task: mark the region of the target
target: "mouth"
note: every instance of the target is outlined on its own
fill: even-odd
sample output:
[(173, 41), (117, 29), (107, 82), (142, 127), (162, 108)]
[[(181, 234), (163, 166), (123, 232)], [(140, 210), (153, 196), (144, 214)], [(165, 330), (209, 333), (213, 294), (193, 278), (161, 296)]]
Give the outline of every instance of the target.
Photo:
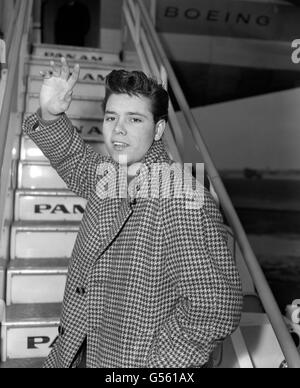
[(126, 143), (120, 142), (112, 142), (113, 148), (117, 151), (122, 151), (129, 147), (130, 146)]

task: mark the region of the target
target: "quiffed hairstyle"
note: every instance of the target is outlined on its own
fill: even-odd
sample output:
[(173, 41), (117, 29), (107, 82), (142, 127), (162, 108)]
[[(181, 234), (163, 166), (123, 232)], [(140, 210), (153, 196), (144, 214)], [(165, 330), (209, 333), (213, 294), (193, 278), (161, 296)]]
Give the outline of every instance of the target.
[(155, 124), (156, 124), (161, 120), (168, 122), (169, 94), (164, 88), (162, 84), (160, 84), (155, 80), (146, 76), (143, 72), (135, 71), (130, 72), (123, 70), (113, 70), (106, 78), (106, 92), (103, 104), (104, 111), (105, 111), (109, 97), (113, 94), (126, 94), (130, 96), (143, 96), (149, 98), (151, 101), (152, 111)]

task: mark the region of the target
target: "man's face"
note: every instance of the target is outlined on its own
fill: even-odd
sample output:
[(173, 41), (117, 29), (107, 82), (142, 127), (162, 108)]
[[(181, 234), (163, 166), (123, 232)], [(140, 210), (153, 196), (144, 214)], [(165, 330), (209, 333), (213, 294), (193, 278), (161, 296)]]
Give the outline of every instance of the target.
[(105, 113), (103, 131), (105, 144), (110, 155), (115, 162), (123, 164), (119, 157), (127, 157), (128, 166), (141, 162), (152, 145), (159, 128), (159, 124), (155, 125), (153, 115), (151, 111), (151, 100), (143, 96), (130, 96), (126, 94), (112, 94), (108, 100)]

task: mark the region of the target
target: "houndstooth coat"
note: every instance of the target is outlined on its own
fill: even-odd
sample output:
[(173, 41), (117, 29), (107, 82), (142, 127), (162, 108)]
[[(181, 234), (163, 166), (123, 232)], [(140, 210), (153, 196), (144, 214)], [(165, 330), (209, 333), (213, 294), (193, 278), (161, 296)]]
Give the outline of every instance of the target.
[[(110, 158), (99, 155), (84, 143), (65, 114), (56, 123), (44, 124), (35, 113), (24, 122), (24, 130), (40, 148), (72, 192), (88, 200), (86, 209), (71, 259), (63, 306), (59, 336), (45, 364), (46, 368), (70, 368), (83, 341), (87, 338), (87, 368), (178, 368), (199, 367), (207, 363), (217, 343), (231, 334), (239, 324), (242, 306), (242, 296), (240, 280), (233, 258), (227, 246), (226, 232), (219, 212), (209, 193), (205, 192), (204, 205), (199, 209), (187, 208), (185, 199), (144, 199), (139, 193), (147, 180), (143, 168), (133, 181), (126, 199), (100, 198), (95, 187), (106, 177), (97, 175), (97, 168), (105, 163), (117, 164)], [(162, 141), (153, 143), (143, 162), (148, 167), (157, 162), (172, 164)]]

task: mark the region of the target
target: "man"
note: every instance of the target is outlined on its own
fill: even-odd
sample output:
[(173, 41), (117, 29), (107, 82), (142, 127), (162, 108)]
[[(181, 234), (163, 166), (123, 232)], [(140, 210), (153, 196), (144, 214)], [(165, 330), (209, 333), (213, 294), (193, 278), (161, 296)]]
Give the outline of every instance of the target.
[[(41, 92), (41, 109), (24, 123), (24, 130), (37, 144), (72, 191), (89, 200), (72, 256), (66, 288), (59, 337), (45, 365), (49, 368), (85, 367), (90, 368), (183, 368), (206, 366), (217, 343), (232, 333), (239, 323), (242, 301), (240, 279), (233, 259), (227, 247), (226, 234), (219, 211), (211, 197), (205, 190), (203, 206), (193, 208), (185, 197), (166, 198), (161, 195), (151, 198), (140, 195), (148, 186), (149, 169), (155, 164), (173, 165), (161, 141), (167, 124), (169, 96), (162, 86), (141, 72), (114, 71), (107, 77), (103, 132), (109, 157), (100, 156), (84, 143), (65, 114), (71, 102), (73, 89), (78, 79), (80, 69), (76, 64), (72, 76), (66, 61), (62, 58), (62, 68), (53, 68), (53, 76), (47, 73)], [(112, 182), (126, 159), (128, 164), (128, 191), (124, 197), (115, 196), (116, 188), (121, 186), (119, 180)], [(159, 179), (160, 193), (167, 190), (166, 180)]]

